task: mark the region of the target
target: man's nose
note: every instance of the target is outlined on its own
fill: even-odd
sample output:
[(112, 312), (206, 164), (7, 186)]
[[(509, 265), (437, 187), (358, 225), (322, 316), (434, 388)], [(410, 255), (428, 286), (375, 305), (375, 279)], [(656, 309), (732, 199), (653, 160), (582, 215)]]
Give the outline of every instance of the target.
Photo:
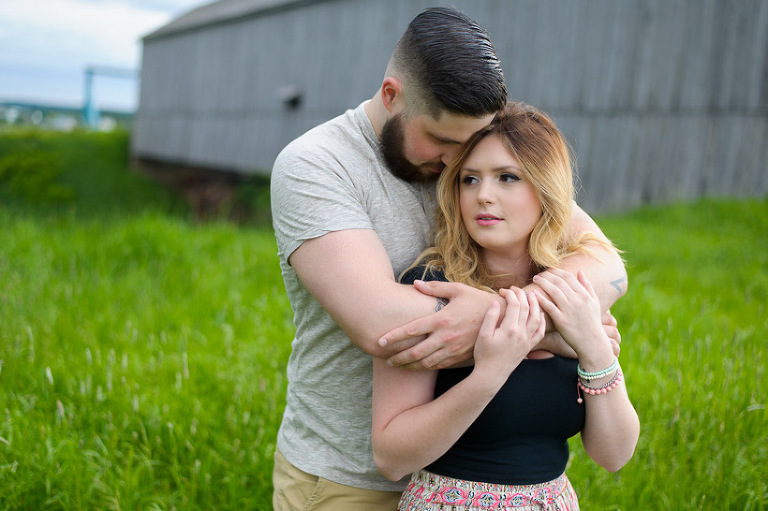
[(456, 147), (452, 146), (444, 148), (441, 155), (441, 160), (446, 166), (451, 164), (458, 154), (459, 148), (457, 145)]

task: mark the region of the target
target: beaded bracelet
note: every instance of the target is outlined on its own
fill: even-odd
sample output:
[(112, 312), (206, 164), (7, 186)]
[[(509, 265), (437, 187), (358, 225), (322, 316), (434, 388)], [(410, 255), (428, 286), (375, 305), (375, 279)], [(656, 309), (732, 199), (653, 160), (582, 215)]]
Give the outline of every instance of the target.
[(592, 380), (600, 378), (606, 376), (618, 368), (619, 364), (618, 358), (614, 357), (613, 363), (607, 368), (603, 370), (595, 372), (587, 372), (582, 369), (579, 364), (577, 367), (578, 376), (582, 379), (588, 380)]
[(592, 387), (587, 384), (586, 385), (580, 377), (577, 383), (577, 390), (578, 396), (577, 401), (580, 405), (583, 401), (579, 391), (582, 390), (586, 393), (592, 395), (602, 395), (607, 393), (620, 384), (622, 380), (623, 374), (619, 367), (610, 381), (599, 387)]

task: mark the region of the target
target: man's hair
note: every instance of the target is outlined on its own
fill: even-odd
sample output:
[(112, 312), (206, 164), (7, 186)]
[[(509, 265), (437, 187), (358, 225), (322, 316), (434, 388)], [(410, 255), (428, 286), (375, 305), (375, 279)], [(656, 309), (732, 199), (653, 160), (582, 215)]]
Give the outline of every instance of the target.
[(426, 112), (436, 119), (446, 110), (454, 114), (479, 117), (500, 111), (506, 103), (507, 92), (501, 65), (489, 36), (482, 27), (462, 13), (452, 8), (440, 7), (425, 10), (413, 19), (397, 44), (393, 53), (391, 62), (404, 80), (407, 88), (406, 98), (412, 108)]

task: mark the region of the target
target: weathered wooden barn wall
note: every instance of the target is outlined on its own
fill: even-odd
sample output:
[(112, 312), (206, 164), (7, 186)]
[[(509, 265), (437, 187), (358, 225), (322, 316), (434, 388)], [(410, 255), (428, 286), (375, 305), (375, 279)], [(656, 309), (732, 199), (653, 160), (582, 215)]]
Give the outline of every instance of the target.
[[(134, 137), (134, 154), (143, 157), (250, 173), (268, 172), (277, 153), (288, 141), (315, 125), (335, 116), (373, 94), (379, 86), (389, 54), (398, 36), (407, 23), (407, 15), (394, 15), (389, 2), (358, 0), (299, 2), (299, 6), (241, 18), (232, 22), (146, 40), (144, 44), (140, 100)], [(281, 98), (294, 91), (301, 93), (301, 104), (293, 110)], [(359, 21), (372, 15), (376, 21), (370, 26)], [(289, 7), (298, 2), (283, 2)]]
[[(577, 152), (581, 187), (579, 202), (590, 211), (617, 211), (644, 203), (695, 198), (703, 195), (744, 196), (768, 194), (768, 0), (456, 0), (452, 2), (400, 0), (307, 0), (301, 1), (227, 0), (196, 13), (204, 24), (195, 28), (196, 18), (145, 38), (141, 92), (132, 147), (136, 157), (245, 173), (268, 173), (275, 156), (288, 141), (313, 126), (372, 96), (379, 85), (391, 49), (410, 19), (426, 6), (452, 4), (488, 28), (502, 60), (511, 96), (547, 110), (558, 122)], [(283, 99), (300, 93), (301, 103), (293, 109)], [(225, 5), (239, 16), (224, 23), (215, 19), (226, 16)]]
[[(578, 201), (590, 210), (621, 210), (643, 203), (695, 198), (704, 195), (746, 196), (768, 194), (768, 27), (768, 1), (686, 0), (589, 0), (572, 2), (529, 0), (499, 3), (499, 10), (485, 21), (503, 62), (510, 93), (553, 114), (577, 152), (582, 189)], [(510, 36), (502, 34), (507, 26)]]

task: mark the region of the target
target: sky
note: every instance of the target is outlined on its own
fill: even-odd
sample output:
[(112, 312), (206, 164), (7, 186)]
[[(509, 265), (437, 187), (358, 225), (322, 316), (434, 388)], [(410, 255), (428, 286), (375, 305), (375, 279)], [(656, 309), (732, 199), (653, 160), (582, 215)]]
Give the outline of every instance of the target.
[[(141, 38), (191, 9), (213, 2), (213, 0), (0, 0), (0, 101), (32, 102), (47, 105), (71, 107), (83, 107), (85, 94), (85, 70), (90, 66), (126, 71), (126, 75), (136, 75), (140, 69)], [(136, 108), (139, 88), (138, 79), (97, 74), (93, 78), (92, 96), (96, 108), (132, 112)]]

